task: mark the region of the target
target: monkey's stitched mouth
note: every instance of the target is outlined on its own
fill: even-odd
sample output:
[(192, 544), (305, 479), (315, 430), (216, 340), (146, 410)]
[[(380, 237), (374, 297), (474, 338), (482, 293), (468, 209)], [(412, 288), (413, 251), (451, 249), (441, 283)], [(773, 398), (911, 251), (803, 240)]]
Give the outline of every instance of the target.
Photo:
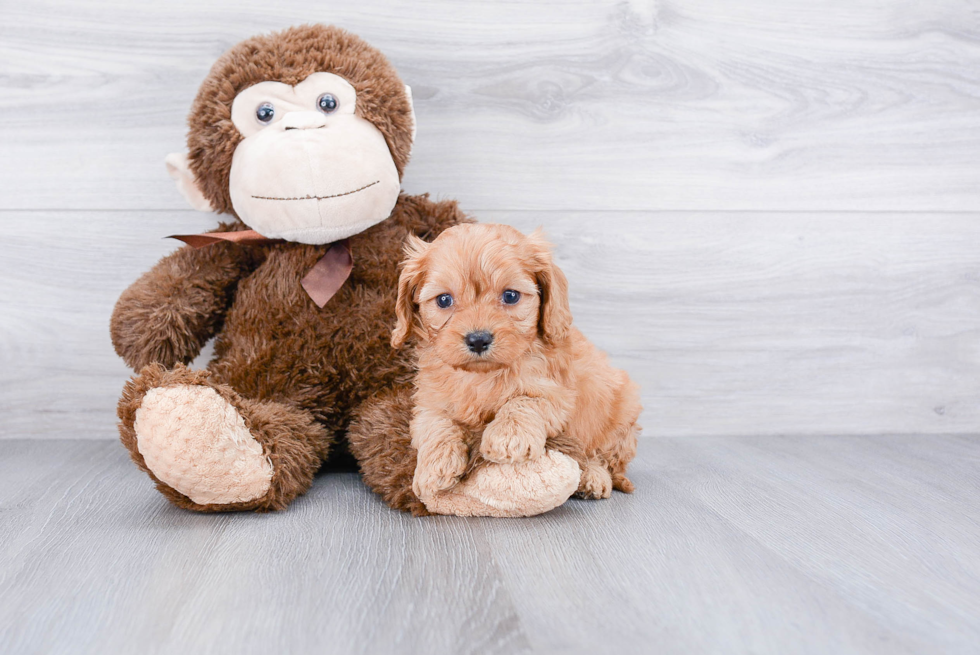
[(314, 199), (318, 200), (334, 198), (350, 195), (364, 190), (381, 182), (377, 180), (373, 182), (354, 190), (337, 194), (322, 196), (317, 196), (309, 195), (301, 197), (269, 197), (253, 195), (251, 197), (255, 199), (276, 200), (284, 201), (299, 200), (305, 200)]

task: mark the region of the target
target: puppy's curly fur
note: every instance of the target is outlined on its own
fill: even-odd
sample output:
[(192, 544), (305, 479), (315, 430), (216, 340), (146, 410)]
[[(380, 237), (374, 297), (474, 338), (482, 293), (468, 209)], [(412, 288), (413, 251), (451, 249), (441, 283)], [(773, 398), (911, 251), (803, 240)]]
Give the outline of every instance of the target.
[(635, 488), (626, 475), (627, 464), (635, 457), (640, 409), (639, 390), (625, 372), (611, 367), (606, 358), (572, 324), (565, 276), (553, 262), (549, 245), (539, 231), (527, 236), (506, 225), (464, 224), (447, 229), (431, 243), (410, 237), (400, 278), (396, 306), (398, 322), (391, 341), (398, 348), (412, 335), (419, 341), (411, 436), (418, 458), (414, 481), (415, 494), (439, 492), (453, 487), (472, 466), (471, 446), (489, 463), (515, 464), (542, 456), (549, 441), (563, 444), (566, 454), (576, 459), (583, 470), (578, 495), (588, 498), (607, 498), (613, 489), (629, 493)]

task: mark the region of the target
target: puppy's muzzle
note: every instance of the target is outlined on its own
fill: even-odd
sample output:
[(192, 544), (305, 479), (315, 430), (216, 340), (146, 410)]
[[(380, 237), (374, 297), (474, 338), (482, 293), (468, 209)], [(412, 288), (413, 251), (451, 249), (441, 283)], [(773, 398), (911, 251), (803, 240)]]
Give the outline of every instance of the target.
[(493, 341), (493, 335), (487, 331), (475, 331), (467, 334), (464, 338), (465, 343), (470, 351), (476, 354), (480, 354), (487, 350)]

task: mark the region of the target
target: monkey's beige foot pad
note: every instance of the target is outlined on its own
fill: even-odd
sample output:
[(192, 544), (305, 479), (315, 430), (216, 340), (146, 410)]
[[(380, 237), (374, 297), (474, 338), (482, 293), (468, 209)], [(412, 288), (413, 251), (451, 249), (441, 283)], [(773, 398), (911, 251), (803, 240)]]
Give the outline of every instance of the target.
[(264, 496), (269, 490), (273, 473), (272, 464), (263, 453), (262, 447), (250, 433), (237, 409), (210, 387), (192, 385), (150, 388), (136, 413), (135, 426), (138, 449), (146, 464), (157, 478), (200, 505), (245, 502)]
[(535, 460), (514, 464), (493, 464), (476, 471), (450, 490), (419, 496), (431, 513), (462, 516), (518, 517), (534, 516), (551, 510), (562, 504), (578, 489), (581, 471), (575, 460), (557, 451), (550, 450)]

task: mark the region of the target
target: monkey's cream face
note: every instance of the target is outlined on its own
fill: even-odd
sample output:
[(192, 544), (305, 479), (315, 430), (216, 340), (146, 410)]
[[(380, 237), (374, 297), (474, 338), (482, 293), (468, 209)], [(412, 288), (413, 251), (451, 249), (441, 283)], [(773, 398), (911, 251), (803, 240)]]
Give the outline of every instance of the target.
[(243, 222), (264, 236), (309, 244), (325, 244), (352, 236), (389, 217), (401, 189), (397, 169), (383, 135), (373, 124), (355, 114), (357, 98), (354, 86), (338, 75), (322, 72), (313, 74), (295, 86), (266, 80), (237, 94), (232, 107), (232, 121), (244, 138), (234, 152), (230, 177), (230, 191), (233, 207)]

